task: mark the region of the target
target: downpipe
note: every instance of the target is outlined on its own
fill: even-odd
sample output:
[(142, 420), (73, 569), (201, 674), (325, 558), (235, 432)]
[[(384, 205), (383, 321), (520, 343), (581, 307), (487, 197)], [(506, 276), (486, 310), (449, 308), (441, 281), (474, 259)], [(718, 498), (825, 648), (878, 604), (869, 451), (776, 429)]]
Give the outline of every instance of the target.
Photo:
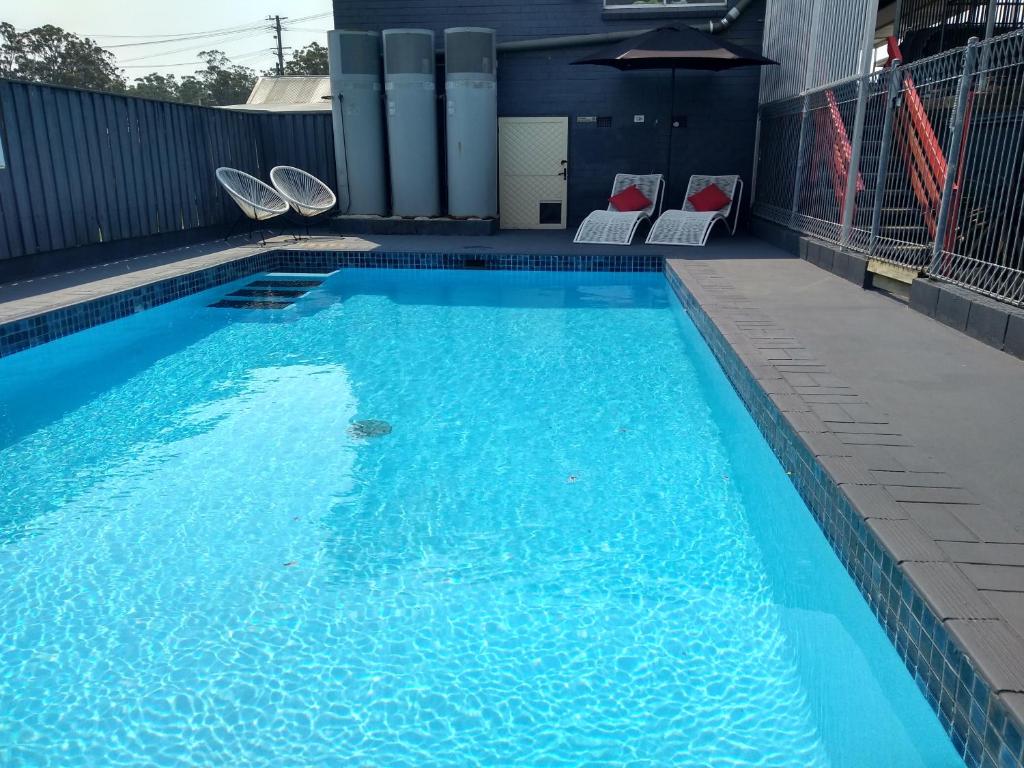
[[(652, 31), (656, 28), (646, 28), (595, 34), (573, 35), (498, 43), (496, 48), (499, 53), (507, 53), (539, 51), (600, 45), (618, 42)], [(755, 0), (740, 0), (721, 20), (689, 25), (695, 29), (717, 35), (729, 28)]]

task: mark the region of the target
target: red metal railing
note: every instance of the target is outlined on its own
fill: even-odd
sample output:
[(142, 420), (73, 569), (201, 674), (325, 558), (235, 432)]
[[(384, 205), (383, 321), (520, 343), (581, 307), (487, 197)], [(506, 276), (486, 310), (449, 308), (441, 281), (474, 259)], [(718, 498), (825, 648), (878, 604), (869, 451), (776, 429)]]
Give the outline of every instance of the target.
[[(931, 236), (935, 237), (947, 167), (947, 161), (942, 151), (939, 140), (932, 126), (912, 76), (904, 74), (903, 81), (904, 108), (897, 117), (897, 137), (907, 168), (909, 181)], [(957, 177), (954, 183), (949, 216), (943, 246), (950, 250), (955, 239), (960, 203), (960, 192), (964, 164), (962, 156), (966, 143), (962, 144)], [(890, 59), (903, 59), (896, 37), (889, 36), (887, 46)], [(965, 120), (965, 128), (969, 124), (974, 93), (970, 93)]]

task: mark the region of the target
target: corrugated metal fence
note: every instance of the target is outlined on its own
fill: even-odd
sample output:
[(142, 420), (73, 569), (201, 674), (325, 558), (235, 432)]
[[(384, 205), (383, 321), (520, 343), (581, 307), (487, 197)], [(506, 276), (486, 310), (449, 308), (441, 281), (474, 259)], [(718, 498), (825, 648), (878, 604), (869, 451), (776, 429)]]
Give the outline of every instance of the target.
[(233, 222), (238, 211), (215, 183), (214, 168), (225, 164), (266, 179), (273, 164), (293, 164), (308, 170), (333, 185), (334, 167), (330, 114), (281, 114), (236, 112), (0, 79), (0, 138), (6, 151), (6, 168), (0, 170), (0, 260), (73, 247)]
[(755, 214), (821, 239), (828, 240), (913, 273), (921, 272), (1015, 304), (1024, 305), (1024, 205), (1024, 33), (1024, 29), (917, 61), (804, 92), (801, 96), (761, 105), (760, 136), (754, 207)]

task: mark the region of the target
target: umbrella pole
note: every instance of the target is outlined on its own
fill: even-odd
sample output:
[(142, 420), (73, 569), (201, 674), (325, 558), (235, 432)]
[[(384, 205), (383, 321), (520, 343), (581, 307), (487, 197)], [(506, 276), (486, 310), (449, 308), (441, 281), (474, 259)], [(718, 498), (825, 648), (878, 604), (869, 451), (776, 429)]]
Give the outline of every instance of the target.
[(676, 68), (671, 68), (671, 83), (670, 114), (668, 124), (669, 128), (666, 179), (665, 192), (667, 196), (671, 188), (672, 168), (672, 160), (674, 129), (675, 96), (676, 76)]

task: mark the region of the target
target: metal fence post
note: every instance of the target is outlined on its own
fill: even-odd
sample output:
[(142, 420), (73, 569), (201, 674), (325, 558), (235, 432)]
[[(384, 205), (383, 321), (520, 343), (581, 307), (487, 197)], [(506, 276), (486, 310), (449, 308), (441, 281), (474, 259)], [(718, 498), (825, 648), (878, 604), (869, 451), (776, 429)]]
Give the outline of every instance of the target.
[(810, 96), (806, 94), (803, 99), (800, 134), (798, 146), (798, 154), (791, 206), (792, 217), (790, 222), (791, 226), (795, 222), (799, 209), (804, 177), (806, 173), (807, 151), (806, 145), (807, 141), (808, 124), (810, 120), (810, 112), (809, 108)]
[(858, 91), (853, 133), (851, 140), (851, 151), (841, 223), (840, 243), (845, 246), (849, 243), (856, 201), (857, 182), (859, 175), (859, 165), (862, 148), (867, 99), (873, 55), (873, 43), (875, 15), (869, 4), (865, 6), (865, 27), (861, 42), (863, 46), (860, 67), (860, 77), (858, 81)]
[(881, 216), (886, 188), (888, 166), (893, 140), (893, 125), (895, 110), (895, 105), (899, 95), (902, 76), (900, 68), (902, 63), (895, 58), (891, 63), (891, 68), (885, 107), (875, 193), (874, 204), (872, 214), (869, 247), (868, 253), (874, 255), (880, 230)]
[(977, 57), (979, 42), (977, 37), (971, 37), (965, 52), (964, 66), (958, 88), (957, 99), (950, 132), (950, 140), (947, 152), (946, 172), (936, 226), (935, 239), (931, 264), (928, 271), (934, 272), (942, 255), (952, 200), (954, 183), (957, 176), (964, 131), (965, 116), (971, 85), (976, 68)]
[(854, 125), (851, 140), (851, 151), (844, 197), (844, 207), (842, 212), (841, 223), (840, 244), (846, 246), (849, 242), (854, 212), (856, 204), (857, 180), (859, 176), (859, 164), (862, 146), (865, 118), (869, 75), (862, 75), (858, 81), (858, 90)]

